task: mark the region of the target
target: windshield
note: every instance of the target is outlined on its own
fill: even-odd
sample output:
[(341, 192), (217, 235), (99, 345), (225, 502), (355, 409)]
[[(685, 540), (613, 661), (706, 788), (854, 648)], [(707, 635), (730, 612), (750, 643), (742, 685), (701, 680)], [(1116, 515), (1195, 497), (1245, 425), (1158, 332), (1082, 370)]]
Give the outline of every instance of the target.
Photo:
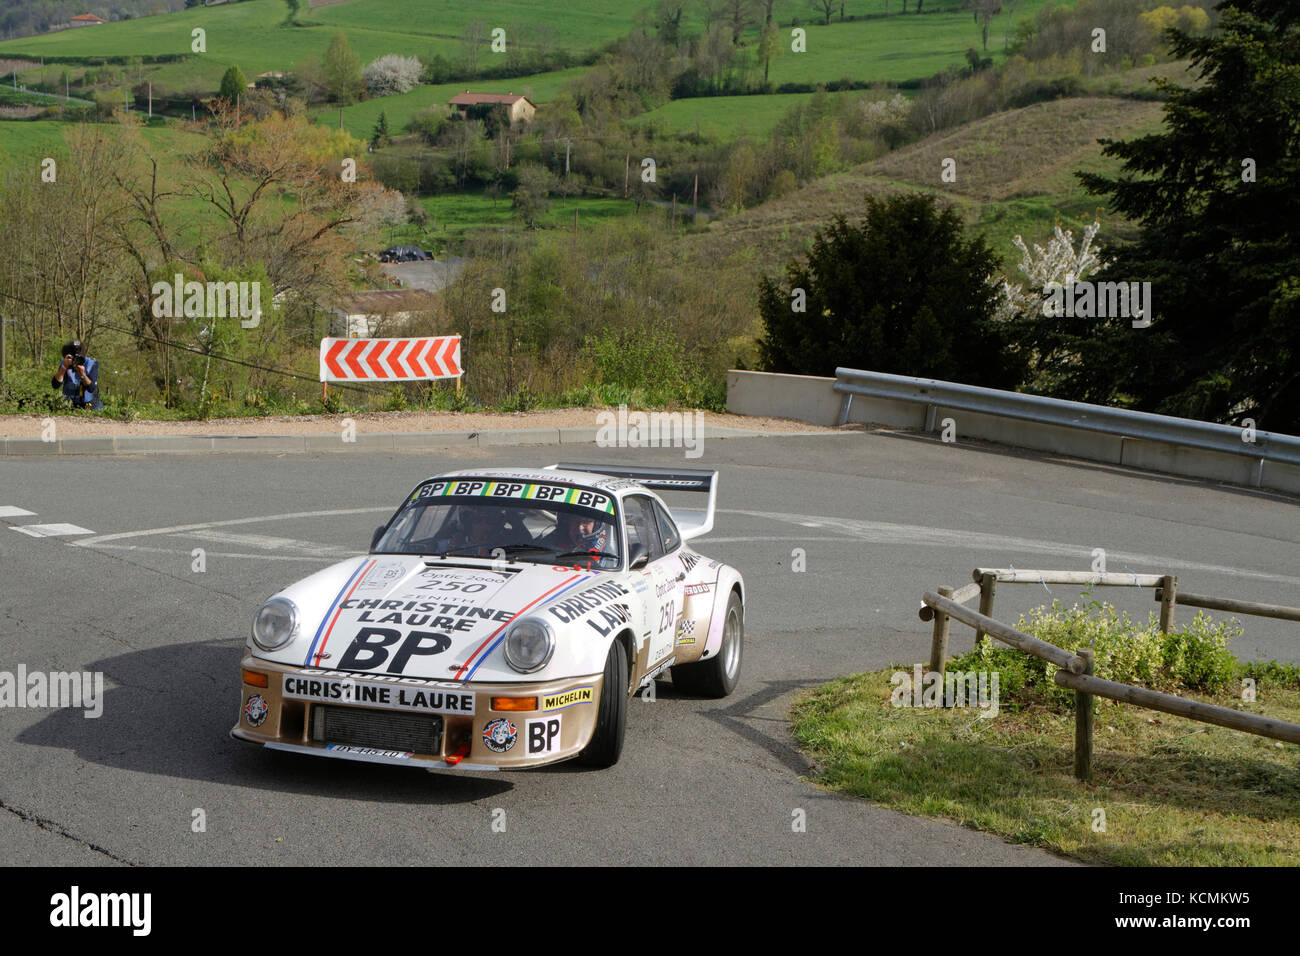
[(373, 549), (373, 553), (461, 556), (582, 565), (608, 569), (619, 568), (621, 561), (615, 502), (611, 496), (591, 490), (533, 482), (478, 479), (428, 481), (413, 492)]

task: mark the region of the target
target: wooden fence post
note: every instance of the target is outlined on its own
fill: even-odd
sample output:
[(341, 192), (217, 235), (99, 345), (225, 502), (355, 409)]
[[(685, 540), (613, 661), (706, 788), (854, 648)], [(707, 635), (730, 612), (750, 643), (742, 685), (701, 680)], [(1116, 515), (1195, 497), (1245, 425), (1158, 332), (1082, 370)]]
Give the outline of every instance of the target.
[[(997, 578), (996, 574), (986, 572), (981, 575), (980, 583), (981, 593), (980, 591), (979, 613), (985, 616), (992, 617)], [(979, 652), (986, 640), (986, 634), (982, 628), (976, 628), (974, 649)]]
[[(1076, 723), (1074, 765), (1074, 774), (1079, 781), (1086, 782), (1091, 780), (1092, 749), (1094, 730), (1094, 694), (1076, 690)], [(1094, 675), (1094, 654), (1092, 648), (1081, 648), (1076, 652), (1085, 662), (1084, 675)]]
[(1161, 589), (1160, 628), (1162, 632), (1167, 634), (1174, 625), (1175, 621), (1177, 577), (1173, 575), (1164, 575), (1161, 581)]
[[(949, 618), (947, 614), (935, 608), (933, 621), (932, 642), (929, 671), (944, 674), (948, 654)], [(937, 593), (942, 597), (951, 598), (954, 588), (942, 586), (937, 588)]]

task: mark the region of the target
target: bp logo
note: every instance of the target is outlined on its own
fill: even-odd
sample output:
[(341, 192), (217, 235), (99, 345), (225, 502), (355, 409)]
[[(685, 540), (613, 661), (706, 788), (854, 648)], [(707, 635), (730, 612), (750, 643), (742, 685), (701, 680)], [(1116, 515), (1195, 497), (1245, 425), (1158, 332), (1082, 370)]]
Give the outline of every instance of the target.
[(261, 725), (265, 720), (269, 711), (269, 705), (261, 695), (254, 695), (248, 699), (244, 707), (244, 713), (250, 725), (256, 727)]
[(485, 745), (494, 752), (503, 753), (509, 750), (514, 746), (517, 736), (517, 728), (511, 721), (503, 717), (491, 721), (483, 728), (482, 737)]

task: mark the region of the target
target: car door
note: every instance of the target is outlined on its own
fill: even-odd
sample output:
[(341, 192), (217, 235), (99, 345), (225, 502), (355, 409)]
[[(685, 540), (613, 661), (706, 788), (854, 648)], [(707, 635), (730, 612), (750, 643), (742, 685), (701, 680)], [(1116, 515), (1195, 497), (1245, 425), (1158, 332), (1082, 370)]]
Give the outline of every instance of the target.
[(655, 513), (653, 500), (643, 495), (632, 495), (624, 499), (628, 536), (629, 554), (633, 545), (638, 543), (645, 547), (650, 561), (642, 571), (648, 572), (653, 598), (647, 593), (650, 633), (647, 666), (651, 669), (669, 656), (673, 650), (676, 624), (681, 614), (684, 597), (684, 576), (681, 572), (680, 563), (666, 554)]

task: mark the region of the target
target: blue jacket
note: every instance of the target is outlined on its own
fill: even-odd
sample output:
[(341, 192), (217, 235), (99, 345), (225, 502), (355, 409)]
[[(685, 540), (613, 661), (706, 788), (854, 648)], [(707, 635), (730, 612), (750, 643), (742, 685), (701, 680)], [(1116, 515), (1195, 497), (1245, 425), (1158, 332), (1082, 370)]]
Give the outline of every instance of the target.
[(97, 383), (98, 371), (98, 361), (86, 356), (81, 363), (86, 369), (84, 400), (79, 400), (82, 384), (81, 377), (74, 369), (65, 370), (62, 383), (55, 377), (51, 379), (53, 387), (61, 387), (64, 396), (72, 402), (73, 406), (98, 410), (103, 408)]

